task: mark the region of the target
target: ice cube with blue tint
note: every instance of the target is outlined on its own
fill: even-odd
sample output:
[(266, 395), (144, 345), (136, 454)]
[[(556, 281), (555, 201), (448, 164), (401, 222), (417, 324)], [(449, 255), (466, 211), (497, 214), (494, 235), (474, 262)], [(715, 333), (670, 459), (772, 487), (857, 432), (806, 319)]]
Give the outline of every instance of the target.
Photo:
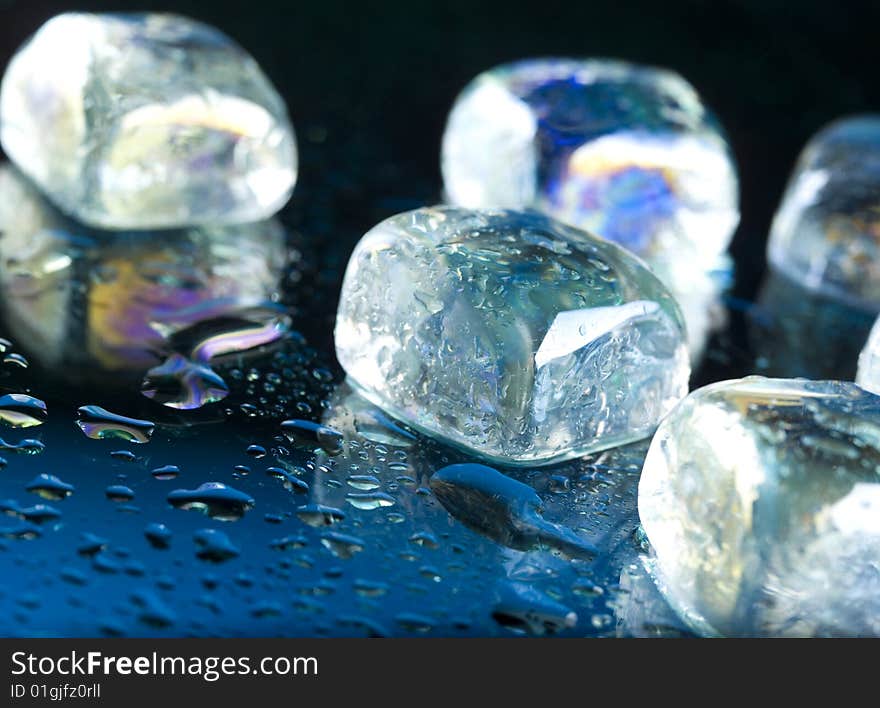
[(729, 146), (717, 122), (691, 85), (671, 71), (606, 60), (534, 59), (503, 65), (478, 75), (458, 97), (450, 114), (443, 140), (442, 167), (447, 197), (454, 204), (466, 207), (536, 208), (551, 216), (614, 241), (647, 258), (685, 249), (689, 260), (709, 264), (725, 251), (739, 219), (737, 174)]

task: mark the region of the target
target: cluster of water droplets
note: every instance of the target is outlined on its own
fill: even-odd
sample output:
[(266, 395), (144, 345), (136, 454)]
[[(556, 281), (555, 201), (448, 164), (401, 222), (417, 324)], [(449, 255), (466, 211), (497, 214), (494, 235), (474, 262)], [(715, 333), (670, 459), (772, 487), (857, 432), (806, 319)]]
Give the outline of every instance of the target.
[(217, 366), (231, 386), (220, 412), (234, 427), (188, 422), (159, 414), (147, 417), (150, 405), (85, 403), (63, 411), (36, 398), (27, 386), (0, 397), (0, 425), (42, 434), (2, 443), (8, 460), (0, 473), (0, 568), (17, 581), (0, 590), (0, 606), (9, 609), (0, 625), (5, 634), (202, 635), (547, 635), (679, 634), (680, 630), (637, 560), (642, 541), (636, 532), (635, 492), (644, 446), (640, 444), (542, 470), (489, 468), (413, 432), (351, 391), (300, 337), (293, 335), (249, 364), (236, 355)]

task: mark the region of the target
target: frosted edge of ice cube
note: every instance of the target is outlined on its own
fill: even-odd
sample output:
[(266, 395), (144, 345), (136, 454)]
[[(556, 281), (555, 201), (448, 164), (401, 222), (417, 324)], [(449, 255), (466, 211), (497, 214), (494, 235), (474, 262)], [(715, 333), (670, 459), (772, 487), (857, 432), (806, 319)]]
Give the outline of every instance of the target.
[[(638, 259), (614, 244), (591, 236), (536, 213), (435, 207), (392, 216), (367, 233), (353, 252), (343, 284), (335, 332), (337, 356), (352, 385), (367, 399), (416, 429), (501, 465), (548, 464), (647, 437), (663, 414), (685, 395), (690, 370), (681, 313), (670, 293)], [(603, 384), (584, 376), (585, 370), (604, 378)], [(590, 312), (603, 314), (600, 323)]]

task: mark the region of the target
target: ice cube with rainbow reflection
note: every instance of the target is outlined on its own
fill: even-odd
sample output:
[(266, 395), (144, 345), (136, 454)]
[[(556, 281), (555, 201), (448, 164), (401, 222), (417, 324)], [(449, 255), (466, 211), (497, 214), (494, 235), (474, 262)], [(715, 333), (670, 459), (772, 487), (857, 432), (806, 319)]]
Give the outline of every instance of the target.
[(617, 242), (652, 262), (675, 253), (701, 264), (712, 264), (726, 249), (739, 220), (737, 174), (731, 151), (718, 122), (690, 84), (671, 71), (608, 60), (534, 59), (503, 65), (480, 74), (463, 90), (451, 110), (443, 140), (442, 167), (447, 198), (453, 204), (468, 207), (535, 208), (555, 218)]

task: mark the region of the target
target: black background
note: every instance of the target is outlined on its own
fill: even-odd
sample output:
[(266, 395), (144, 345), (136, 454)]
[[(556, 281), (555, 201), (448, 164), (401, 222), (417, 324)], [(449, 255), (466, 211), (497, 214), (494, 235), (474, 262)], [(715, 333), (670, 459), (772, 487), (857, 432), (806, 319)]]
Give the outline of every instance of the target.
[(764, 243), (769, 223), (797, 154), (809, 136), (834, 117), (880, 107), (880, 83), (876, 78), (880, 55), (875, 31), (880, 25), (880, 3), (749, 1), (599, 2), (544, 0), (529, 3), (460, 1), (363, 3), (326, 0), (315, 2), (43, 2), (32, 0), (0, 0), (0, 64), (4, 65), (13, 51), (49, 16), (67, 10), (171, 10), (202, 19), (225, 30), (254, 55), (285, 96), (298, 133), (303, 165), (295, 197), (286, 218), (310, 240), (322, 242), (316, 265), (323, 278), (335, 278), (356, 237), (389, 213), (440, 200), (439, 145), (446, 114), (456, 94), (476, 73), (507, 60), (536, 55), (608, 56), (673, 68), (690, 80), (720, 117), (730, 137), (740, 170), (742, 223), (732, 248), (738, 267), (735, 295), (753, 298), (764, 268)]

